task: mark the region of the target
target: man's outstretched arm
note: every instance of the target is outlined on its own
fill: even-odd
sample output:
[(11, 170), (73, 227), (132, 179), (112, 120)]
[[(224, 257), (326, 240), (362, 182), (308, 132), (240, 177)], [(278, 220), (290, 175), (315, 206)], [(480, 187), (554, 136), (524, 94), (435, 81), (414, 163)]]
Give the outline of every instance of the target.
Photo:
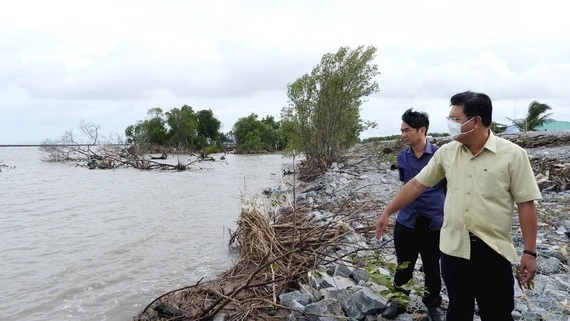
[(422, 194), (427, 187), (419, 182), (414, 178), (409, 181), (402, 188), (395, 196), (390, 203), (384, 210), (378, 219), (376, 227), (376, 238), (379, 239), (382, 234), (386, 232), (389, 220), (389, 216), (409, 204)]

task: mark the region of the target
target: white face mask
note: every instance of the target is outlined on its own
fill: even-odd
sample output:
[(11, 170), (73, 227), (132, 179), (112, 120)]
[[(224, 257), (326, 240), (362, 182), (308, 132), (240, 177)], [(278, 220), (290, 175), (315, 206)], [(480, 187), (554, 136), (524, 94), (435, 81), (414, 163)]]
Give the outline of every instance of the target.
[(451, 140), (452, 139), (456, 139), (458, 136), (463, 135), (469, 133), (474, 130), (474, 128), (464, 133), (461, 132), (462, 127), (473, 119), (474, 118), (469, 119), (469, 120), (462, 124), (454, 121), (450, 119), (448, 119), (448, 127)]

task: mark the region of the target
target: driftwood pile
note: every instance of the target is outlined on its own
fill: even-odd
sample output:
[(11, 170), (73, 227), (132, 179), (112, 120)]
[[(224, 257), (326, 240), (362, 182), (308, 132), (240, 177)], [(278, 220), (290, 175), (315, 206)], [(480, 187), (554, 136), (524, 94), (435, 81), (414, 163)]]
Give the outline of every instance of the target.
[(561, 131), (559, 132), (532, 132), (522, 133), (514, 135), (503, 135), (502, 137), (524, 148), (534, 148), (548, 146), (548, 147), (569, 146), (570, 144), (570, 131)]
[(539, 186), (542, 191), (556, 191), (558, 192), (570, 189), (570, 160), (565, 161), (565, 162), (555, 158), (533, 158), (531, 162)]
[[(531, 163), (539, 186), (542, 191), (562, 191), (570, 189), (570, 160), (568, 156), (570, 152), (566, 151), (566, 157), (536, 156), (531, 156)], [(524, 148), (536, 151), (552, 150), (553, 148), (564, 149), (570, 149), (570, 131), (562, 131), (558, 132), (533, 132), (523, 133), (516, 135), (504, 135), (503, 138), (507, 139)]]
[(115, 169), (125, 167), (130, 167), (143, 170), (157, 170), (184, 171), (192, 169), (192, 165), (197, 162), (208, 161), (215, 161), (212, 157), (203, 153), (195, 154), (190, 154), (188, 161), (184, 163), (179, 160), (176, 164), (161, 162), (169, 157), (163, 150), (160, 156), (146, 156), (139, 153), (139, 149), (132, 145), (128, 147), (123, 145), (101, 145), (95, 146), (74, 144), (76, 145), (49, 145), (45, 144), (40, 147), (40, 151), (44, 154), (42, 160), (48, 162), (52, 162), (75, 163), (75, 167), (85, 167), (89, 169)]
[[(280, 294), (292, 290), (298, 289), (300, 281), (306, 281), (309, 271), (331, 262), (349, 261), (347, 257), (339, 257), (331, 253), (339, 246), (346, 232), (366, 233), (374, 231), (374, 226), (365, 226), (370, 221), (359, 217), (358, 213), (371, 210), (380, 206), (371, 201), (358, 204), (347, 203), (332, 210), (330, 217), (310, 221), (309, 208), (283, 209), (275, 222), (270, 223), (267, 217), (255, 207), (244, 206), (239, 219), (237, 230), (232, 234), (230, 245), (236, 248), (241, 255), (233, 267), (213, 280), (171, 291), (152, 302), (133, 320), (137, 321), (182, 320), (206, 320), (222, 316), (227, 320), (283, 320), (291, 312), (290, 308), (280, 305), (278, 299)], [(353, 229), (348, 225), (359, 224), (360, 228)]]
[[(570, 189), (570, 158), (565, 158), (537, 156), (531, 158), (531, 163), (539, 186), (542, 191), (562, 191)], [(554, 147), (570, 149), (570, 131), (562, 131), (560, 132), (531, 132), (512, 135), (501, 135), (501, 137), (510, 141), (526, 149), (542, 150), (544, 148), (552, 148)], [(387, 143), (382, 143), (383, 147), (382, 154), (389, 154), (396, 153), (405, 148), (407, 146), (400, 140)], [(451, 141), (450, 138), (438, 138), (433, 142), (437, 145), (440, 146)], [(393, 169), (397, 168), (395, 164), (393, 164)]]

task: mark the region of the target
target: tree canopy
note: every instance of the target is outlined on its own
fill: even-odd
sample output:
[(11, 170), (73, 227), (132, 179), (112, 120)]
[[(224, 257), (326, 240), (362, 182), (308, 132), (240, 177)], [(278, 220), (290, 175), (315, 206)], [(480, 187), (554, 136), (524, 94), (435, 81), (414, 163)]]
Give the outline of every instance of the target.
[(292, 83), (287, 87), (288, 106), (282, 109), (282, 126), (289, 148), (304, 152), (310, 165), (322, 169), (326, 168), (341, 157), (344, 151), (356, 143), (360, 133), (366, 128), (375, 124), (363, 121), (360, 116), (360, 108), (366, 97), (375, 93), (380, 89), (374, 78), (379, 74), (377, 65), (373, 62), (376, 52), (376, 48), (372, 46), (360, 46), (353, 50), (347, 47), (342, 47), (335, 53), (328, 53), (322, 56), (321, 62), (309, 73), (305, 74)]
[(240, 118), (234, 125), (232, 131), (238, 149), (250, 151), (259, 151), (263, 150), (270, 151), (279, 150), (283, 148), (284, 142), (281, 131), (280, 123), (275, 120), (273, 116), (267, 116), (260, 120), (258, 118), (258, 114), (253, 113), (248, 116)]
[(147, 145), (172, 146), (185, 148), (202, 149), (209, 146), (220, 144), (225, 136), (219, 132), (221, 122), (216, 118), (211, 110), (202, 110), (195, 112), (191, 106), (185, 105), (180, 108), (174, 108), (169, 111), (165, 112), (160, 108), (151, 108), (147, 113), (147, 119), (137, 121), (137, 123), (129, 126), (125, 129), (125, 133), (128, 143)]

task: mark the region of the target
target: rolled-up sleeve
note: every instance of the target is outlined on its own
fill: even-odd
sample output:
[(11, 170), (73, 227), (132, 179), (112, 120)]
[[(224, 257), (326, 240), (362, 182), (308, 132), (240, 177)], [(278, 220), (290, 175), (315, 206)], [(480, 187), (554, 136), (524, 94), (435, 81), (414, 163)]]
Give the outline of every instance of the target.
[(541, 199), (542, 196), (534, 175), (530, 161), (526, 152), (524, 149), (520, 149), (518, 153), (513, 158), (510, 165), (510, 176), (511, 180), (510, 189), (513, 198), (516, 203), (521, 203)]

